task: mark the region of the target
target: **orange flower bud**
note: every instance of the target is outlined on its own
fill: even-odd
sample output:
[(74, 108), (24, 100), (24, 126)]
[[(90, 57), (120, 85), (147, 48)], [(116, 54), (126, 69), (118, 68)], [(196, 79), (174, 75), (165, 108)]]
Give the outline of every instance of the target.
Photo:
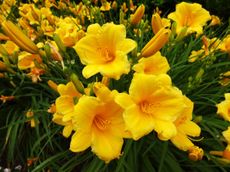
[(157, 13), (156, 13), (152, 15), (151, 23), (153, 32), (155, 35), (162, 27), (163, 29), (163, 26), (160, 15)]
[(157, 33), (144, 47), (141, 51), (141, 56), (143, 57), (147, 57), (153, 55), (158, 51), (168, 42), (171, 31), (168, 29), (161, 28), (159, 32), (157, 32)]
[(188, 154), (189, 159), (193, 160), (194, 161), (201, 160), (203, 158), (204, 152), (202, 149), (197, 146), (195, 146), (191, 147), (188, 151), (189, 155)]
[(145, 7), (142, 3), (137, 9), (134, 14), (130, 16), (130, 22), (132, 25), (136, 25), (139, 24), (139, 23), (141, 20), (144, 14), (145, 10)]

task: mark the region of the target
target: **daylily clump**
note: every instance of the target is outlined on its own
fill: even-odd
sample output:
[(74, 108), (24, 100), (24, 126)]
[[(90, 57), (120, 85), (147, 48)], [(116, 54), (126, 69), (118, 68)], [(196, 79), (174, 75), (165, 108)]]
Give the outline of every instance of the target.
[[(218, 168), (214, 154), (230, 161), (230, 130), (229, 126), (230, 118), (230, 71), (229, 67), (230, 41), (230, 36), (228, 31), (222, 23), (223, 19), (207, 11), (201, 4), (185, 2), (178, 3), (173, 11), (162, 12), (158, 7), (150, 6), (156, 2), (130, 1), (85, 0), (81, 2), (66, 0), (35, 0), (25, 3), (13, 0), (0, 2), (0, 78), (1, 106), (0, 110), (1, 122), (0, 130), (1, 134), (0, 144), (3, 149), (0, 153), (0, 170), (3, 162), (8, 166), (22, 163), (24, 159), (28, 161), (23, 170), (36, 171), (74, 171), (83, 169), (83, 171), (165, 171), (185, 168), (189, 171), (203, 171), (197, 168), (189, 169), (198, 164), (189, 162), (189, 160), (198, 161), (205, 157), (201, 164), (208, 168), (213, 161)], [(174, 164), (179, 163), (178, 167), (166, 166), (170, 163)], [(20, 153), (22, 142), (24, 145), (22, 151), (26, 150), (24, 154)], [(211, 160), (205, 165), (206, 159)]]

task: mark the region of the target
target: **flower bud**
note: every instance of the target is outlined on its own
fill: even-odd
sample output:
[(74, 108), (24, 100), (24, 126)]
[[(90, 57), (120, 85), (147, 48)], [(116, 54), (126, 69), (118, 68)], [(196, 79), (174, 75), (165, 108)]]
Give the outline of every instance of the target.
[(158, 51), (167, 43), (171, 32), (169, 29), (166, 29), (162, 28), (144, 47), (141, 51), (141, 56), (144, 57), (148, 57), (155, 54)]
[(155, 35), (162, 27), (163, 29), (163, 26), (160, 15), (157, 13), (156, 13), (152, 15), (151, 23), (153, 32)]
[(144, 14), (145, 10), (145, 7), (142, 3), (137, 9), (134, 14), (130, 16), (130, 23), (133, 25), (138, 25), (142, 18)]
[(6, 35), (17, 45), (22, 49), (32, 54), (34, 54), (38, 53), (39, 50), (37, 46), (24, 34), (20, 28), (19, 28), (14, 24), (10, 21), (4, 21), (2, 24), (2, 28)]

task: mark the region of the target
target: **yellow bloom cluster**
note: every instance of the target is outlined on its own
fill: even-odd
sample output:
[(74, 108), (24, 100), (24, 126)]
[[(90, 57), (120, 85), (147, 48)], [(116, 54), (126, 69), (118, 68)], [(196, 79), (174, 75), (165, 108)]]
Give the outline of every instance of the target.
[[(52, 1), (46, 0), (41, 2), (34, 0), (34, 4), (21, 3), (18, 9), (20, 18), (16, 19), (15, 23), (0, 15), (1, 26), (0, 41), (0, 70), (11, 74), (22, 73), (22, 79), (29, 77), (33, 83), (42, 82), (44, 75), (44, 80), (49, 80), (48, 85), (60, 96), (53, 98), (53, 103), (48, 111), (53, 114), (52, 121), (58, 125), (63, 126), (62, 135), (67, 138), (71, 138), (69, 149), (73, 152), (82, 152), (91, 147), (92, 152), (107, 163), (122, 156), (123, 146), (125, 139), (132, 139), (136, 141), (149, 134), (156, 134), (158, 139), (162, 141), (169, 141), (179, 149), (188, 152), (189, 158), (193, 160), (200, 160), (204, 154), (203, 150), (193, 144), (191, 137), (200, 137), (201, 129), (198, 124), (192, 121), (194, 105), (193, 101), (184, 94), (184, 90), (178, 88), (169, 74), (170, 68), (169, 59), (162, 50), (169, 45), (176, 44), (189, 35), (199, 38), (202, 43), (201, 50), (191, 51), (190, 57), (184, 61), (194, 62), (211, 56), (219, 50), (230, 54), (230, 34), (222, 40), (218, 38), (209, 38), (202, 34), (210, 19), (209, 28), (220, 23), (219, 18), (210, 15), (200, 4), (183, 2), (176, 5), (176, 11), (169, 14), (167, 18), (162, 18), (159, 9), (153, 12), (150, 24), (145, 21), (145, 4), (136, 7), (131, 0), (129, 10), (124, 2), (120, 11), (119, 22), (108, 22), (105, 16), (107, 11), (118, 8), (116, 1), (112, 3), (102, 0), (100, 8), (95, 5), (99, 1), (88, 1), (74, 4), (69, 1)], [(230, 93), (225, 93), (225, 100), (217, 105), (217, 113), (230, 122)], [(26, 116), (30, 122), (32, 127), (36, 127), (37, 122), (32, 109), (27, 111)], [(9, 12), (15, 1), (11, 1), (6, 5), (5, 0), (1, 7), (1, 11), (4, 7), (4, 14)], [(230, 152), (229, 129), (222, 134), (228, 142), (226, 150)], [(149, 33), (151, 30), (151, 37), (144, 46), (142, 34)], [(126, 85), (120, 89), (114, 84), (124, 80)], [(53, 73), (62, 78), (52, 80)], [(59, 10), (65, 11), (66, 15), (59, 14)], [(132, 14), (126, 19), (127, 10)], [(228, 79), (223, 85), (229, 85)], [(104, 20), (98, 21), (102, 15)], [(1, 77), (6, 76), (1, 72)]]

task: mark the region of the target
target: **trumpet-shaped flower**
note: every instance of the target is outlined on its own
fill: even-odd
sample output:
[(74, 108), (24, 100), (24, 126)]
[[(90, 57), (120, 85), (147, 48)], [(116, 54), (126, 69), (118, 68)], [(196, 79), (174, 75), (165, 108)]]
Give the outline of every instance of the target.
[(55, 31), (56, 34), (58, 34), (65, 46), (70, 47), (74, 46), (78, 40), (80, 40), (85, 34), (83, 30), (82, 31), (82, 26), (79, 25), (77, 20), (73, 18), (67, 17), (63, 19), (59, 19), (59, 21), (57, 23), (57, 27), (58, 27)]
[(79, 152), (84, 150), (91, 146), (93, 152), (101, 159), (108, 163), (111, 160), (119, 157), (121, 153), (121, 149), (123, 144), (123, 137), (125, 137), (125, 126), (122, 115), (123, 111), (121, 107), (114, 102), (114, 98), (118, 91), (110, 91), (106, 86), (99, 88), (98, 87), (95, 93), (98, 97), (86, 96), (82, 96), (79, 101), (75, 107), (76, 115), (74, 116), (76, 123), (77, 127), (76, 131), (72, 137), (70, 146), (70, 150), (74, 152)]
[(155, 75), (135, 74), (130, 86), (129, 90), (129, 94), (125, 93), (121, 93), (116, 97), (116, 101), (124, 110), (123, 116), (126, 125), (126, 129), (131, 132), (133, 139), (137, 140), (147, 134), (154, 130), (158, 133), (159, 138), (162, 140), (167, 140), (171, 138), (176, 135), (176, 128), (173, 123), (184, 108), (184, 104), (183, 97), (181, 91), (172, 86), (171, 80), (169, 76), (165, 74)]
[(42, 63), (42, 61), (41, 57), (37, 54), (31, 54), (26, 52), (22, 52), (18, 57), (18, 68), (21, 70), (23, 70), (35, 67), (37, 62), (37, 64), (40, 64)]
[(119, 79), (122, 74), (127, 74), (130, 70), (130, 64), (127, 57), (127, 53), (128, 53), (136, 47), (136, 42), (130, 39), (126, 39), (126, 31), (124, 25), (116, 25), (112, 23), (108, 23), (101, 26), (98, 24), (93, 24), (88, 27), (87, 31), (87, 35), (80, 40), (74, 47), (79, 56), (82, 63), (87, 66), (82, 71), (84, 78), (88, 78), (100, 72), (102, 75), (110, 78)]
[(73, 118), (74, 112), (75, 100), (81, 96), (81, 95), (76, 89), (73, 83), (71, 82), (70, 82), (65, 85), (63, 84), (58, 85), (57, 89), (60, 95), (61, 96), (57, 98), (55, 102), (56, 107), (56, 111), (53, 117), (52, 121), (60, 125), (64, 126), (63, 133), (63, 134), (65, 137), (69, 137), (72, 131), (73, 129), (74, 131), (74, 121), (72, 120)]
[(163, 56), (162, 56), (160, 52), (158, 52), (153, 55), (149, 57), (145, 58), (141, 58), (136, 65), (133, 66), (133, 70), (137, 72), (137, 73), (141, 73), (157, 75), (160, 74), (167, 73), (167, 72), (170, 68), (167, 59)]
[(204, 9), (203, 9), (201, 5), (197, 3), (193, 3), (181, 2), (181, 3), (176, 5), (176, 11), (169, 14), (167, 18), (171, 19), (176, 22), (176, 31), (178, 35), (183, 29), (183, 28), (187, 27), (187, 34), (189, 34), (195, 32), (198, 34), (204, 33), (203, 32), (203, 27), (206, 23), (207, 21), (211, 19), (211, 17), (208, 11)]
[(199, 60), (203, 59), (207, 56), (215, 52), (219, 49), (221, 48), (221, 40), (219, 40), (219, 39), (215, 37), (211, 39), (210, 39), (205, 36), (203, 36), (202, 39), (203, 45), (200, 50), (195, 51), (195, 50), (192, 51), (190, 56), (189, 57), (189, 62), (193, 62), (199, 59)]
[(230, 121), (230, 93), (227, 93), (223, 96), (225, 96), (225, 100), (216, 105), (217, 107), (217, 114), (218, 114), (225, 119), (225, 120)]
[(186, 106), (174, 123), (175, 124), (177, 129), (177, 135), (170, 139), (173, 144), (178, 148), (184, 151), (186, 151), (193, 147), (194, 145), (190, 140), (188, 137), (189, 136), (195, 137), (200, 135), (201, 130), (199, 126), (195, 123), (192, 121), (193, 103), (192, 101), (185, 96), (184, 97), (184, 101)]

